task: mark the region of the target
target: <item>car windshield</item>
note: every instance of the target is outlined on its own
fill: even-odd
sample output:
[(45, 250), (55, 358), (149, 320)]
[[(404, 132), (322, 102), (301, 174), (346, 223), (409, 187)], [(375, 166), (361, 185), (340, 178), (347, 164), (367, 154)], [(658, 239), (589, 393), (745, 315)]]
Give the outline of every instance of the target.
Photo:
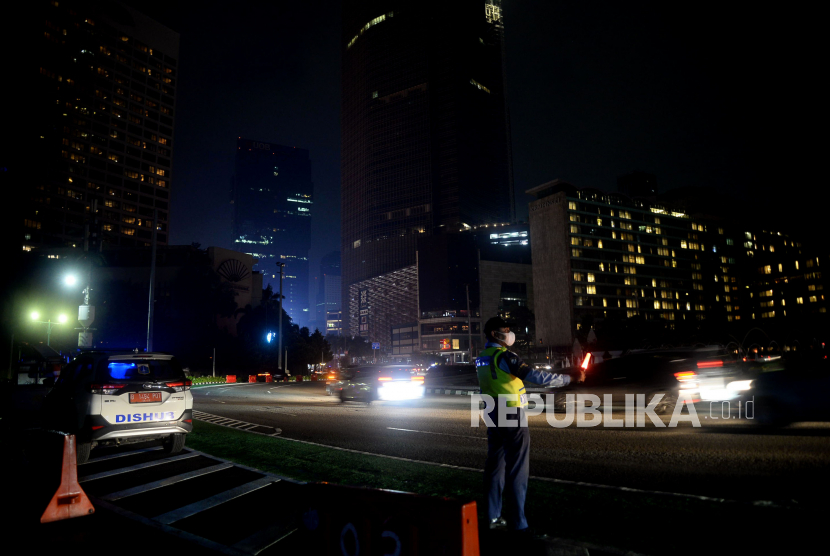
[(148, 359), (144, 360), (127, 359), (123, 360), (111, 360), (102, 362), (99, 374), (103, 380), (176, 380), (185, 378), (183, 371), (177, 360), (173, 359)]
[(389, 377), (395, 379), (408, 379), (412, 377), (414, 373), (411, 367), (400, 368), (402, 367), (388, 367), (381, 370), (379, 374), (383, 377)]

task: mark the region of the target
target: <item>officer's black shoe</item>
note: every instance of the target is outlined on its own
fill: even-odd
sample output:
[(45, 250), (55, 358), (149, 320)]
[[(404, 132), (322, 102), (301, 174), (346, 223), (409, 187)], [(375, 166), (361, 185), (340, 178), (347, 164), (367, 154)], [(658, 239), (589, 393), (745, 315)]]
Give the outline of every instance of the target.
[(499, 517), (489, 521), (489, 530), (497, 530), (506, 529), (507, 525), (506, 521), (503, 517)]

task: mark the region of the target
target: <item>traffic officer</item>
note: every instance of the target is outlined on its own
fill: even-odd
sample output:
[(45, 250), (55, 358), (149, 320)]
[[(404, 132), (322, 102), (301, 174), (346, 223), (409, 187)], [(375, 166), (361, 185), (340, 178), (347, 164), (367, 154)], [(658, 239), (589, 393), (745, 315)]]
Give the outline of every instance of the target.
[[(500, 317), (493, 317), (485, 323), (484, 331), (487, 342), (476, 362), (477, 374), (482, 394), (490, 395), (496, 402), (495, 407), (488, 415), (492, 424), (488, 423), (488, 453), (484, 469), (485, 491), (490, 528), (494, 529), (507, 524), (512, 531), (528, 531), (528, 526), (524, 512), (529, 473), (529, 454), (530, 440), (525, 411), (528, 402), (523, 380), (548, 387), (563, 387), (571, 383), (584, 381), (584, 371), (578, 368), (571, 373), (555, 373), (533, 370), (514, 353), (506, 349), (515, 342), (515, 334), (510, 331), (508, 323)], [(501, 422), (518, 421), (511, 426), (499, 426), (499, 395), (506, 396), (506, 407), (517, 407), (514, 414), (506, 412)], [(502, 494), (506, 485), (507, 522), (502, 517)]]

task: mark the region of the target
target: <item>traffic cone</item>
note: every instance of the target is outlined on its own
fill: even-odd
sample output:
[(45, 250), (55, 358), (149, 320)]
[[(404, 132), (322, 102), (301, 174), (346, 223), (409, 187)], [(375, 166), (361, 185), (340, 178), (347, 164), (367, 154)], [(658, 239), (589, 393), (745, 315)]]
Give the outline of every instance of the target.
[(64, 443), (61, 484), (46, 509), (40, 520), (41, 523), (45, 523), (87, 515), (94, 513), (94, 508), (79, 484), (77, 478), (76, 448), (75, 444), (76, 440), (74, 435), (66, 435), (64, 439)]

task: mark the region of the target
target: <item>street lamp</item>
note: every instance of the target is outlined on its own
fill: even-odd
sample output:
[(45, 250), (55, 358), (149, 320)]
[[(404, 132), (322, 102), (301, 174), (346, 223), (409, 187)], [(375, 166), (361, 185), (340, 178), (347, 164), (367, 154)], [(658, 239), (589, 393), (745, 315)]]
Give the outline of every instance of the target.
[[(95, 308), (89, 304), (90, 299), (91, 286), (90, 282), (91, 268), (88, 266), (86, 270), (86, 285), (82, 292), (84, 297), (83, 304), (79, 306), (78, 315), (78, 320), (82, 327), (82, 331), (79, 335), (78, 347), (87, 348), (92, 347), (92, 335), (90, 330), (95, 330), (90, 328), (95, 318)], [(73, 287), (78, 284), (79, 279), (76, 274), (66, 274), (63, 280), (66, 286)]]
[(53, 322), (50, 317), (50, 319), (46, 321), (37, 320), (40, 318), (40, 314), (36, 311), (33, 311), (30, 315), (32, 320), (37, 323), (43, 324), (47, 324), (47, 346), (51, 347), (50, 346), (52, 324), (61, 324), (66, 323), (68, 319), (65, 314), (58, 315), (57, 322)]
[[(279, 295), (278, 326), (278, 369), (283, 370), (283, 357), (282, 348), (283, 344), (282, 325), (283, 319), (282, 319), (284, 296), (283, 298), (282, 288), (285, 263), (281, 262), (277, 262), (278, 272), (280, 276)], [(286, 362), (286, 368), (287, 366), (287, 360)], [(287, 370), (286, 375), (287, 377)]]

